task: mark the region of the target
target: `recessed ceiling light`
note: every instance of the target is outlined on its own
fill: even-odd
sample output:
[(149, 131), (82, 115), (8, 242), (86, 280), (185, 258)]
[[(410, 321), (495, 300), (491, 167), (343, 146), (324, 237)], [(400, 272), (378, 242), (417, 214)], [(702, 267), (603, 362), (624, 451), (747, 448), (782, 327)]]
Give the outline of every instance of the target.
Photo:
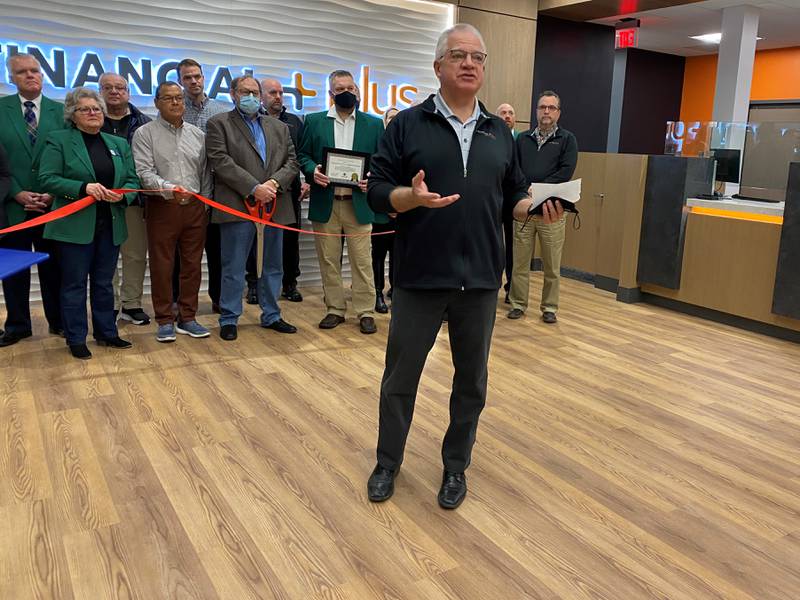
[[(708, 34), (694, 36), (690, 36), (690, 38), (706, 43), (715, 44), (720, 44), (722, 35), (721, 33), (712, 33)], [(762, 40), (763, 38), (757, 36), (756, 40)]]

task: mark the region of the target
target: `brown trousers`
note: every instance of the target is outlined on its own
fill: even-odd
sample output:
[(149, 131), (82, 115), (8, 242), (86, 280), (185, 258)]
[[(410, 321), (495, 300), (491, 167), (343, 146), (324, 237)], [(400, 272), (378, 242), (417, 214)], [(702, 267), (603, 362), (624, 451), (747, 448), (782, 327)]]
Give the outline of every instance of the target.
[(180, 278), (178, 302), (178, 322), (194, 321), (198, 306), (198, 295), (201, 282), (201, 264), (205, 241), (208, 218), (204, 203), (193, 199), (185, 204), (180, 204), (176, 201), (148, 195), (145, 214), (150, 261), (151, 295), (156, 321), (159, 325), (173, 323), (173, 297), (172, 280), (176, 248), (180, 257)]

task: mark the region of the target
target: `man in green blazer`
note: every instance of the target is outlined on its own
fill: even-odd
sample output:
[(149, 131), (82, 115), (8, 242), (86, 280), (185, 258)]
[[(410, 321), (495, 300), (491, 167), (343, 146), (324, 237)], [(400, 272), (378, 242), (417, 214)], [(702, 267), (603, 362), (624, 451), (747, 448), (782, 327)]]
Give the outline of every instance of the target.
[[(6, 63), (11, 82), (18, 88), (18, 93), (0, 98), (0, 142), (8, 153), (11, 176), (10, 190), (0, 201), (4, 204), (8, 225), (15, 225), (49, 211), (54, 197), (38, 188), (37, 162), (49, 132), (64, 128), (63, 105), (42, 95), (43, 76), (38, 59), (26, 53), (9, 56)], [(59, 297), (60, 273), (51, 243), (43, 239), (43, 227), (39, 226), (3, 236), (0, 240), (1, 247), (20, 250), (47, 252), (52, 257), (37, 266), (44, 309), (51, 335), (63, 335)], [(30, 269), (3, 280), (2, 284), (7, 314), (4, 334), (0, 339), (0, 347), (11, 345), (32, 334), (29, 304), (30, 286)]]
[[(300, 169), (311, 184), (309, 219), (317, 233), (369, 234), (372, 229), (372, 222), (388, 222), (387, 215), (376, 215), (369, 207), (366, 200), (366, 178), (359, 182), (359, 189), (333, 186), (323, 172), (322, 161), (324, 148), (336, 148), (374, 154), (384, 130), (381, 120), (358, 110), (359, 92), (351, 73), (339, 69), (329, 75), (329, 94), (334, 103), (329, 110), (307, 115), (298, 154)], [(352, 305), (358, 317), (361, 332), (368, 335), (377, 331), (374, 319), (375, 291), (372, 274), (371, 241), (368, 235), (347, 238), (348, 252), (352, 277)], [(346, 307), (341, 270), (342, 244), (339, 238), (332, 236), (314, 236), (320, 265), (327, 313), (318, 326), (323, 329), (332, 329), (345, 321)]]

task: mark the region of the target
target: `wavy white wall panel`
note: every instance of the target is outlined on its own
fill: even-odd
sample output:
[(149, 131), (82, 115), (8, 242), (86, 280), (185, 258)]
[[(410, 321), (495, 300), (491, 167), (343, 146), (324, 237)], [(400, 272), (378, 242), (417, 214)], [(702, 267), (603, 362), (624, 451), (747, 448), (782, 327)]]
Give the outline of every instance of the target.
[[(194, 58), (203, 64), (229, 66), (234, 74), (251, 67), (258, 76), (272, 75), (289, 84), (293, 71), (303, 72), (306, 85), (320, 92), (316, 98), (307, 100), (306, 110), (321, 110), (326, 76), (332, 69), (343, 68), (358, 72), (362, 64), (370, 66), (371, 80), (379, 84), (383, 96), (388, 83), (409, 83), (428, 93), (437, 86), (431, 67), (433, 50), (438, 33), (450, 24), (454, 8), (448, 4), (410, 0), (296, 0), (290, 3), (273, 1), (183, 0), (168, 3), (152, 1), (33, 0), (17, 3), (4, 0), (0, 9), (0, 40), (4, 54), (8, 42), (24, 47), (29, 43), (48, 49), (54, 46), (66, 50), (68, 64), (68, 86), (72, 83), (84, 50), (90, 49), (99, 56), (106, 71), (115, 69), (114, 57), (121, 54), (136, 59), (144, 57), (152, 59), (155, 66), (168, 59)], [(13, 92), (4, 80), (0, 86), (0, 95)], [(63, 97), (64, 91), (50, 88), (50, 95)]]

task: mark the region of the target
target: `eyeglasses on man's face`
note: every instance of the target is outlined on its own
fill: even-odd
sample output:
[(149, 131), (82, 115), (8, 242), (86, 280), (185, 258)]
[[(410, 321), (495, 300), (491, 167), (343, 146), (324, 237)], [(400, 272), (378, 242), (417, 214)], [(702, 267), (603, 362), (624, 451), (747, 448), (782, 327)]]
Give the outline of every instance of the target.
[(470, 52), (456, 48), (454, 49), (449, 49), (444, 53), (444, 58), (450, 62), (455, 63), (462, 63), (466, 61), (467, 57), (469, 57), (473, 63), (480, 65), (484, 65), (488, 56), (485, 52), (476, 51)]
[(541, 112), (555, 112), (560, 110), (560, 107), (553, 105), (540, 105), (536, 108)]
[(122, 93), (127, 91), (127, 85), (103, 85), (101, 88), (102, 91), (107, 92), (116, 91)]
[(182, 95), (165, 95), (159, 97), (158, 100), (160, 102), (176, 104), (182, 103), (184, 99)]

